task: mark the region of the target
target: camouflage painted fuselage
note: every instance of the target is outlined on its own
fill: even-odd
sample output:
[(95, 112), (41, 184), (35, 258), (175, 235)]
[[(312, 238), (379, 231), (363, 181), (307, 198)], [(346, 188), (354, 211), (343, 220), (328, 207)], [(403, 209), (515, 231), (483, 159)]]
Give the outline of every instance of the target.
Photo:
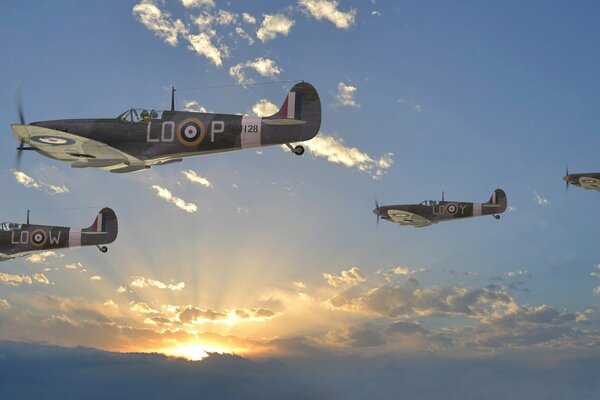
[(584, 173), (570, 174), (563, 177), (563, 181), (564, 180), (569, 184), (588, 190), (595, 190), (600, 191), (600, 173)]

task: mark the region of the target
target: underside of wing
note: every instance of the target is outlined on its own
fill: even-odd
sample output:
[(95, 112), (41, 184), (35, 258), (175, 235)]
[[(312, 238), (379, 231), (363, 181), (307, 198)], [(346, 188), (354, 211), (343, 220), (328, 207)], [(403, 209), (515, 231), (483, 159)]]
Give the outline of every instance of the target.
[(128, 168), (132, 166), (145, 165), (144, 161), (132, 156), (104, 143), (66, 132), (46, 128), (32, 125), (22, 125), (16, 124), (11, 126), (17, 139), (26, 143), (39, 152), (47, 156), (58, 160), (72, 162), (72, 166), (76, 168), (87, 168), (116, 169)]
[(387, 211), (387, 212), (391, 220), (401, 225), (408, 225), (416, 227), (423, 227), (431, 225), (432, 223), (430, 220), (422, 216), (407, 211), (391, 209)]
[(595, 190), (600, 191), (600, 179), (595, 178), (591, 177), (580, 177), (579, 180), (580, 186), (585, 189), (591, 190)]

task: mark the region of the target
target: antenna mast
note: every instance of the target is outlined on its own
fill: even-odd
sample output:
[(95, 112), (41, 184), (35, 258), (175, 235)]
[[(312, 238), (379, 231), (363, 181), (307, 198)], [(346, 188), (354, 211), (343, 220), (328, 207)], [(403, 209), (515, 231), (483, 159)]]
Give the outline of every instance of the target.
[(171, 111), (174, 112), (175, 110), (175, 92), (176, 90), (173, 85), (172, 87), (171, 100)]
[(27, 209), (27, 218), (26, 222), (28, 226), (30, 223), (30, 219), (29, 217), (30, 211), (31, 210)]

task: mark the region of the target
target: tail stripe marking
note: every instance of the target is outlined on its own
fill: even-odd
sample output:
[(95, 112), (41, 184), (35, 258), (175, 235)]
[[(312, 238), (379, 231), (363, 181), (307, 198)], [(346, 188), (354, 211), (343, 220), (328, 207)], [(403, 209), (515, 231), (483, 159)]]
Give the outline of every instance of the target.
[(294, 92), (295, 94), (295, 109), (294, 118), (297, 119), (302, 119), (301, 116), (302, 92)]
[(290, 92), (288, 93), (287, 102), (287, 118), (292, 119), (294, 119), (295, 115), (294, 117), (296, 106), (296, 93), (294, 92)]
[(80, 229), (75, 229), (71, 228), (69, 232), (69, 247), (73, 248), (74, 247), (80, 247), (81, 245), (82, 230)]

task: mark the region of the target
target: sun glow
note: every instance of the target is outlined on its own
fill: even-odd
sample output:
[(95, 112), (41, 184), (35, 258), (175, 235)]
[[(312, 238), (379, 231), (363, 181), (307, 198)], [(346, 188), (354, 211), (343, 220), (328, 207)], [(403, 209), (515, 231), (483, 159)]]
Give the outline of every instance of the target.
[(211, 345), (207, 345), (198, 343), (191, 344), (183, 344), (171, 349), (160, 351), (168, 356), (184, 358), (193, 361), (199, 361), (209, 356), (210, 353), (227, 354), (232, 354), (233, 352), (228, 349), (219, 348)]

